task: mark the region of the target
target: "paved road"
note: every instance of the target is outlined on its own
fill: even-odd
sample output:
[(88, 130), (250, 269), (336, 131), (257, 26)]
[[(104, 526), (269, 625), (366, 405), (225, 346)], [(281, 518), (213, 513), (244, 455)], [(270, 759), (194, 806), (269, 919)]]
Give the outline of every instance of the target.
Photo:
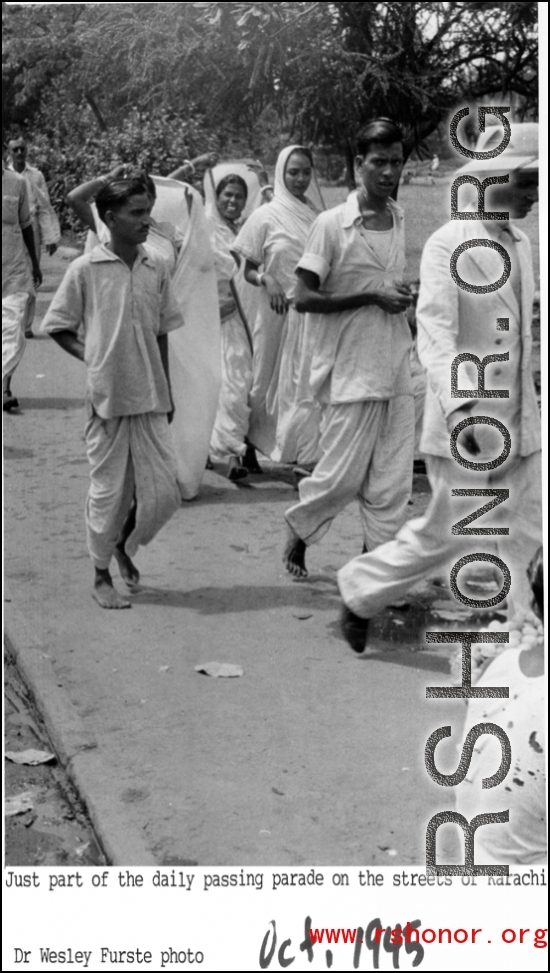
[[(145, 588), (133, 598), (133, 610), (116, 614), (101, 611), (90, 598), (91, 570), (86, 550), (83, 515), (88, 480), (83, 437), (83, 368), (44, 336), (29, 344), (13, 384), (22, 411), (5, 417), (6, 579), (6, 630), (26, 677), (31, 681), (60, 756), (84, 798), (109, 858), (118, 864), (283, 865), (413, 864), (424, 861), (425, 826), (431, 815), (452, 806), (452, 796), (431, 782), (424, 768), (423, 751), (429, 734), (450, 721), (457, 732), (447, 754), (454, 770), (463, 705), (425, 701), (425, 687), (448, 681), (448, 650), (426, 652), (421, 627), (431, 619), (419, 607), (446, 595), (431, 585), (419, 593), (412, 612), (391, 611), (380, 623), (375, 658), (356, 659), (338, 634), (335, 570), (361, 548), (358, 511), (349, 507), (310, 556), (311, 579), (297, 584), (284, 575), (281, 560), (283, 511), (296, 498), (289, 473), (271, 468), (245, 486), (230, 485), (219, 472), (207, 472), (199, 500), (183, 506), (172, 522), (138, 558)], [(245, 670), (241, 679), (219, 680), (196, 674), (195, 665), (211, 661), (235, 663)], [(45, 261), (47, 272), (39, 307), (43, 311), (65, 265), (56, 257)], [(419, 477), (411, 516), (425, 509), (427, 481)]]

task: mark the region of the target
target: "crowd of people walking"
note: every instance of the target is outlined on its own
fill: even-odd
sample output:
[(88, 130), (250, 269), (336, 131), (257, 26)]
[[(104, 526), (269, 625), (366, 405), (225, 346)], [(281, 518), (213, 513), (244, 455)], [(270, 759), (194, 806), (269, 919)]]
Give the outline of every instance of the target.
[[(539, 417), (530, 361), (534, 278), (528, 238), (510, 221), (524, 219), (538, 197), (538, 126), (514, 125), (506, 156), (469, 162), (459, 174), (492, 180), (484, 207), (507, 217), (495, 223), (479, 212), (441, 227), (425, 244), (419, 283), (406, 277), (404, 211), (395, 199), (405, 163), (404, 135), (395, 121), (379, 117), (357, 135), (356, 188), (340, 206), (325, 210), (309, 147), (290, 144), (279, 153), (273, 186), (260, 162), (218, 163), (208, 155), (185, 163), (164, 178), (122, 164), (72, 189), (67, 200), (89, 232), (85, 253), (73, 261), (42, 322), (42, 331), (86, 366), (86, 441), (91, 480), (86, 510), (87, 543), (94, 570), (93, 596), (102, 609), (127, 609), (132, 603), (115, 588), (110, 570), (114, 559), (129, 590), (139, 585), (140, 575), (132, 557), (168, 522), (183, 500), (197, 497), (206, 466), (220, 462), (231, 482), (262, 473), (261, 458), (293, 467), (300, 498), (286, 513), (285, 567), (293, 579), (307, 578), (306, 549), (321, 539), (344, 507), (357, 498), (361, 517), (361, 552), (339, 572), (342, 631), (354, 652), (367, 651), (370, 619), (430, 572), (458, 555), (465, 542), (450, 531), (457, 517), (451, 490), (507, 483), (511, 490), (506, 512), (514, 531), (496, 531), (490, 543), (505, 559), (513, 581), (509, 604), (528, 605), (531, 593), (527, 573), (542, 535)], [(43, 176), (27, 162), (27, 142), (19, 136), (3, 144), (3, 254), (2, 258), (3, 411), (19, 409), (10, 384), (32, 330), (42, 245), (53, 254), (61, 236)], [(478, 285), (498, 279), (499, 246), (511, 254), (511, 272), (501, 288), (481, 294), (454, 285), (449, 275), (453, 254), (472, 237), (488, 245), (464, 255), (461, 273)], [(406, 521), (420, 427), (432, 498), (424, 518)], [(475, 361), (493, 351), (486, 379), (498, 393), (490, 400), (494, 426), (473, 427), (467, 420), (478, 413), (483, 385)], [(460, 473), (449, 454), (449, 434), (462, 422), (457, 448), (487, 472)], [(497, 425), (508, 428), (512, 444), (508, 461), (493, 472)], [(461, 379), (469, 391), (457, 400), (451, 392), (452, 366), (460, 354), (467, 361)], [(202, 193), (186, 180), (201, 167), (205, 173)]]

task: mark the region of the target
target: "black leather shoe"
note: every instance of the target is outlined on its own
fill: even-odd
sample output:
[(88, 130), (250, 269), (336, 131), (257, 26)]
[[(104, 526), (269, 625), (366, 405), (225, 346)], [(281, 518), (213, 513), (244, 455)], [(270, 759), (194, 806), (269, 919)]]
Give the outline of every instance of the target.
[(369, 619), (365, 619), (356, 615), (344, 604), (342, 604), (340, 619), (341, 630), (344, 637), (355, 653), (362, 654), (367, 647), (369, 624)]
[(260, 465), (257, 458), (255, 448), (249, 444), (247, 444), (247, 449), (242, 461), (243, 466), (250, 474), (259, 475), (263, 474), (263, 470)]
[(12, 395), (11, 392), (3, 392), (3, 411), (9, 412), (13, 409), (19, 409), (19, 404), (17, 398)]

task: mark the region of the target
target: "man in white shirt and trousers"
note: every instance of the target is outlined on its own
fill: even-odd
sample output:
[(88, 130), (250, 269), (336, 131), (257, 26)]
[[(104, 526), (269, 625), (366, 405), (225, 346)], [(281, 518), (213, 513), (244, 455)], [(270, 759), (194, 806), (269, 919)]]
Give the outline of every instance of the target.
[[(11, 159), (11, 168), (25, 179), (27, 185), (32, 223), (35, 240), (35, 248), (40, 263), (41, 249), (43, 245), (51, 257), (57, 249), (61, 236), (59, 221), (51, 203), (47, 186), (43, 173), (39, 169), (27, 163), (28, 147), (25, 138), (19, 136), (9, 140), (8, 146)], [(25, 338), (33, 338), (32, 328), (36, 307), (36, 291), (34, 288), (29, 294), (25, 327)]]
[[(511, 573), (510, 603), (526, 608), (530, 598), (526, 570), (542, 539), (540, 418), (531, 365), (531, 328), (534, 285), (530, 243), (526, 235), (508, 220), (454, 219), (432, 235), (424, 249), (421, 266), (421, 284), (417, 312), (419, 357), (427, 372), (428, 384), (422, 445), (433, 495), (426, 516), (407, 522), (393, 540), (350, 562), (339, 572), (338, 581), (343, 603), (342, 630), (353, 650), (362, 654), (367, 647), (369, 619), (407, 593), (413, 586), (447, 564), (451, 568), (466, 554), (495, 551)], [(487, 187), (484, 205), (474, 206), (481, 217), (490, 212), (507, 212), (510, 219), (524, 219), (538, 198), (538, 128), (537, 124), (511, 125), (511, 140), (505, 151), (490, 160), (471, 161), (456, 173), (479, 179), (509, 175), (509, 180)], [(508, 430), (511, 441), (510, 455), (500, 466), (484, 471), (464, 467), (452, 458), (450, 436), (460, 422), (476, 415), (492, 417)], [(458, 438), (458, 453), (471, 463), (493, 463), (504, 451), (503, 432), (484, 423), (465, 427)], [(452, 527), (486, 503), (482, 498), (453, 496), (453, 490), (509, 489), (509, 498), (474, 526), (509, 528), (508, 532), (483, 538), (453, 535)], [(498, 282), (503, 276), (503, 249), (510, 256), (511, 274), (505, 284), (486, 293), (470, 292), (451, 277), (451, 260), (455, 254), (456, 270), (462, 281), (478, 287)], [(472, 391), (471, 398), (452, 397), (452, 365), (461, 353), (482, 360), (488, 356), (500, 356), (483, 369), (470, 360), (458, 366), (458, 389)], [(509, 390), (509, 397), (476, 398), (475, 390), (483, 389), (483, 373), (486, 390)], [(490, 150), (502, 144), (502, 128), (496, 125), (483, 149)], [(461, 202), (464, 188), (459, 189), (458, 212), (465, 210)], [(457, 249), (469, 243), (457, 257)]]
[(414, 298), (405, 280), (404, 213), (391, 197), (400, 180), (404, 162), (402, 131), (392, 120), (383, 118), (370, 121), (358, 141), (357, 167), (361, 186), (342, 205), (324, 213), (315, 221), (297, 270), (296, 308), (307, 313), (301, 368), (304, 401), (313, 396), (322, 404), (324, 414), (320, 448), (322, 455), (311, 476), (299, 483), (300, 502), (286, 511), (287, 541), (283, 559), (289, 573), (298, 579), (307, 576), (305, 554), (307, 547), (322, 538), (339, 512), (355, 498), (359, 502), (365, 546), (369, 551), (390, 539), (404, 522), (412, 489), (414, 445), (414, 404), (410, 365), (411, 335), (405, 312)]

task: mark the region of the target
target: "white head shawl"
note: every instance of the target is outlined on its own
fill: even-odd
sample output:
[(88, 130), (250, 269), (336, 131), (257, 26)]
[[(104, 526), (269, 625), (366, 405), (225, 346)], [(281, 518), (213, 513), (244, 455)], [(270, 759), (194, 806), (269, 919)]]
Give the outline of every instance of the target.
[(291, 145), (282, 150), (278, 157), (275, 174), (274, 197), (270, 205), (280, 211), (287, 221), (289, 228), (293, 227), (299, 236), (307, 235), (312, 224), (320, 213), (308, 197), (306, 203), (300, 202), (288, 189), (285, 182), (285, 175), (288, 162), (293, 153), (301, 152), (309, 156), (309, 152), (299, 145)]
[[(229, 281), (237, 274), (237, 266), (230, 251), (236, 234), (249, 215), (258, 206), (260, 195), (260, 185), (256, 173), (250, 170), (245, 162), (231, 162), (218, 165), (212, 169), (206, 171), (204, 178), (205, 212), (210, 228), (210, 240), (214, 254), (216, 270), (218, 281)], [(220, 214), (217, 203), (217, 190), (222, 180), (229, 176), (237, 176), (244, 180), (248, 189), (246, 204), (240, 218), (233, 226)], [(247, 286), (246, 291), (253, 289)]]
[(206, 214), (208, 218), (218, 216), (216, 190), (222, 180), (230, 175), (237, 175), (245, 181), (248, 190), (247, 201), (240, 219), (243, 223), (258, 205), (260, 193), (260, 186), (258, 178), (255, 172), (250, 170), (246, 163), (237, 161), (219, 164), (211, 170), (207, 171), (204, 178), (204, 187), (206, 206)]

